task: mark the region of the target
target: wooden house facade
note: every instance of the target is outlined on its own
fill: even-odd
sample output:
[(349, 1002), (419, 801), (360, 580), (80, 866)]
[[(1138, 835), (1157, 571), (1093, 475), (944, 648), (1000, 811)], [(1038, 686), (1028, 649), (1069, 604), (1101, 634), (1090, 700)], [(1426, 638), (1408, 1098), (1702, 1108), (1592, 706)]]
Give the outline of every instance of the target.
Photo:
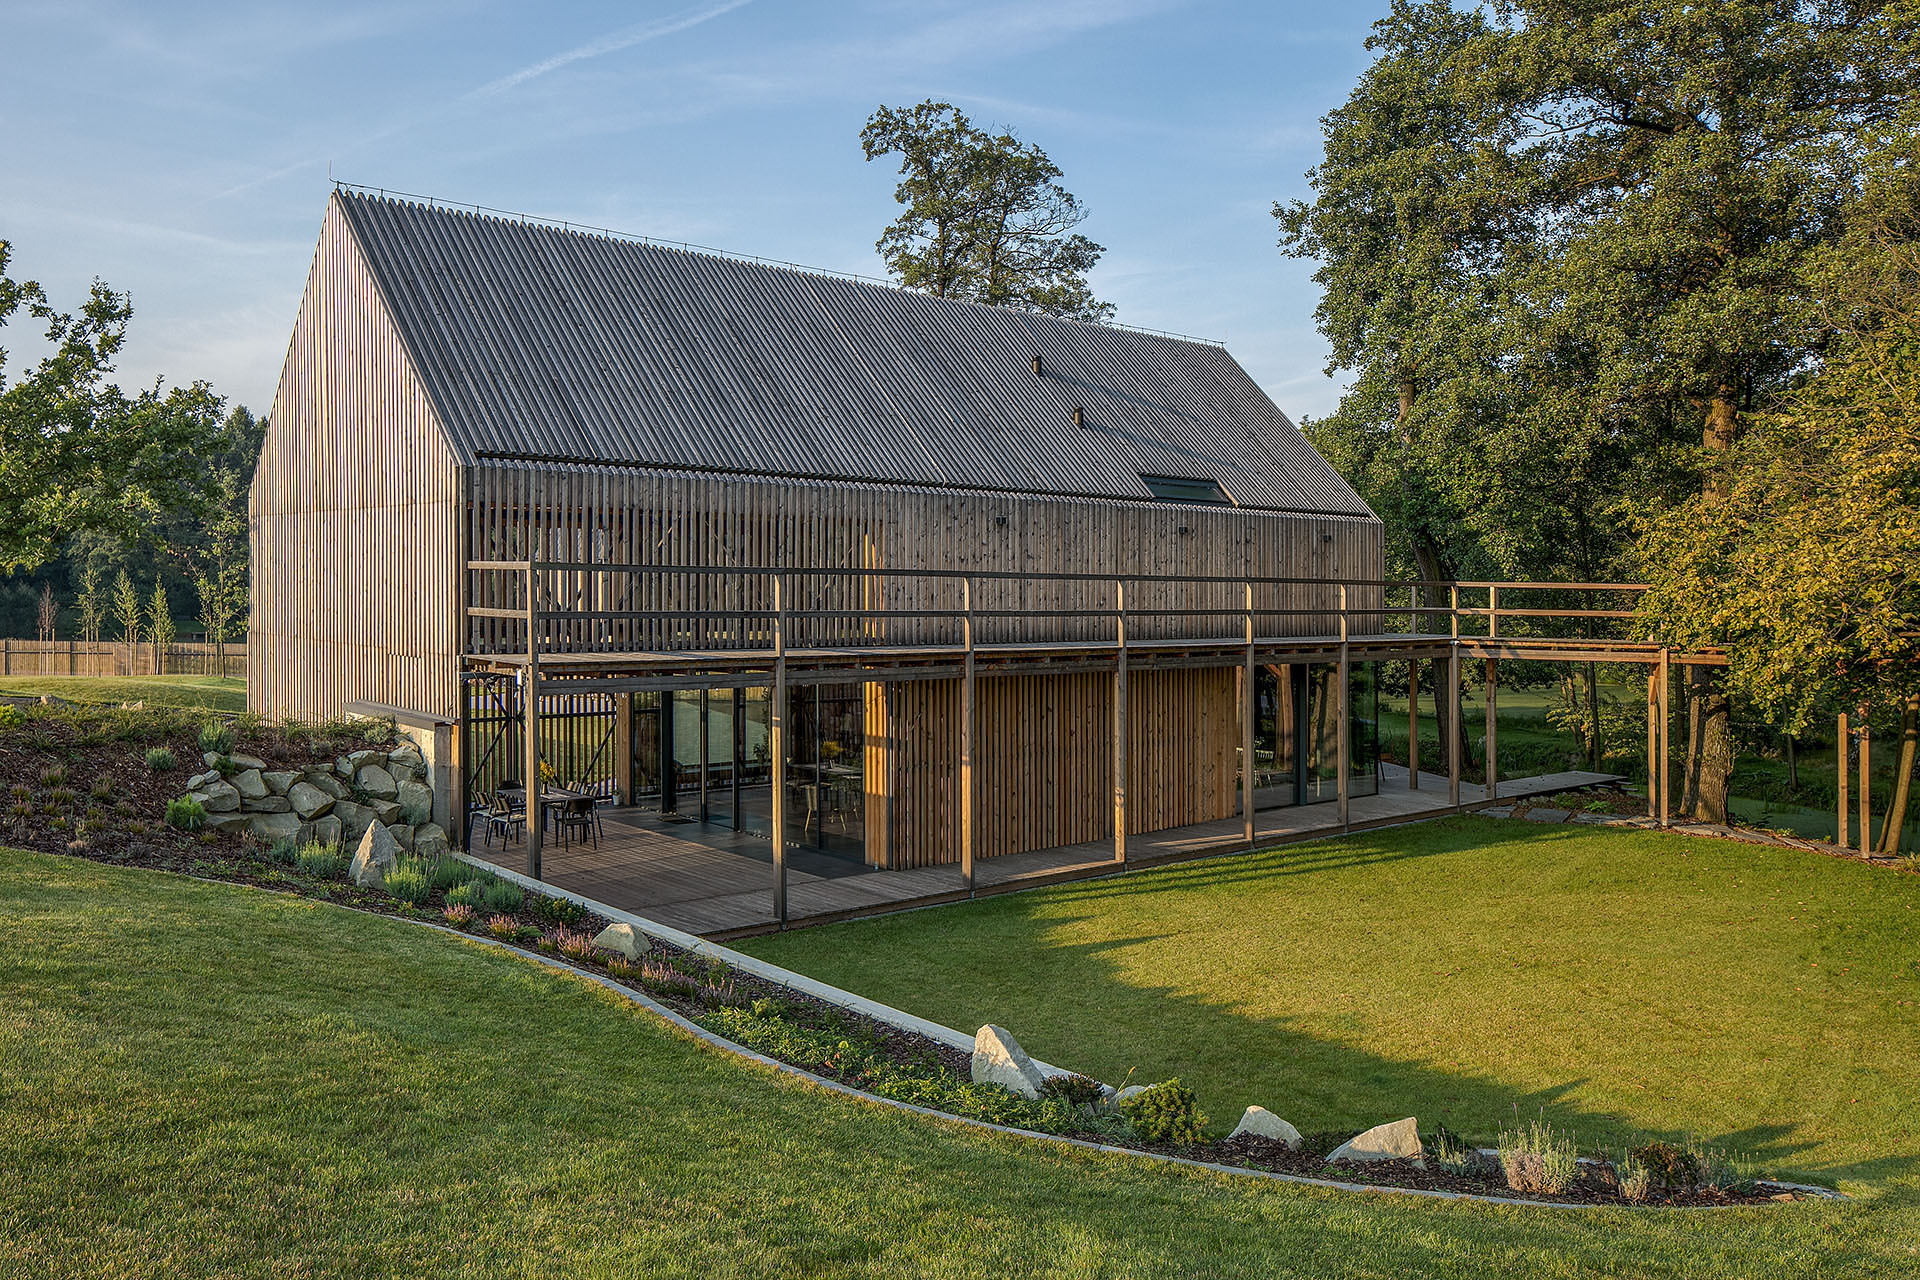
[[(907, 868), (1094, 839), (1114, 831), (1116, 787), (1132, 797), (1120, 822), (1139, 832), (1231, 815), (1246, 784), (1247, 714), (1259, 692), (1267, 758), (1296, 754), (1280, 803), (1316, 798), (1300, 737), (1332, 661), (1254, 664), (1252, 635), (1330, 636), (1382, 578), (1382, 524), (1227, 353), (1216, 345), (943, 299), (808, 271), (339, 190), (330, 198), (250, 498), (254, 562), (249, 701), (261, 713), (312, 719), (378, 707), (449, 725), (457, 764), (445, 803), (456, 811), (528, 761), (580, 784), (606, 780), (624, 797), (747, 829), (791, 803), (801, 834), (878, 867)], [(522, 721), (537, 666), (536, 716), (549, 696), (611, 725), (582, 760), (544, 729), (495, 749), (485, 736)], [(1248, 649), (1224, 657), (1216, 641), (1242, 632)], [(1340, 752), (1350, 752), (1342, 684)]]

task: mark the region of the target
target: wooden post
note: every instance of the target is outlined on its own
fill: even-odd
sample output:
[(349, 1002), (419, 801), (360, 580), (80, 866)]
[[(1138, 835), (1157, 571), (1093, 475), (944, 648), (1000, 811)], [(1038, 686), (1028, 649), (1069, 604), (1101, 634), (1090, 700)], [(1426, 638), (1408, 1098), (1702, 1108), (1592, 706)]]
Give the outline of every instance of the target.
[(1850, 848), (1850, 800), (1849, 791), (1852, 762), (1850, 723), (1848, 714), (1843, 710), (1838, 716), (1836, 755), (1837, 759), (1838, 799), (1836, 846), (1842, 849)]
[(1408, 662), (1409, 696), (1408, 722), (1409, 732), (1409, 790), (1419, 790), (1419, 758), (1420, 744), (1418, 711), (1419, 679), (1418, 658), (1410, 658)]
[(541, 843), (543, 824), (541, 808), (539, 707), (540, 703), (538, 654), (540, 648), (537, 565), (529, 559), (527, 574), (527, 658), (523, 691), (525, 816), (527, 824), (526, 868), (528, 875), (537, 880), (542, 877)]
[(1670, 718), (1669, 709), (1671, 662), (1671, 650), (1663, 647), (1660, 652), (1657, 678), (1659, 686), (1659, 822), (1662, 827), (1670, 826)]
[(1255, 790), (1257, 777), (1255, 765), (1255, 734), (1257, 713), (1255, 648), (1254, 595), (1253, 584), (1249, 581), (1245, 587), (1245, 645), (1241, 685), (1241, 758), (1243, 837), (1249, 848), (1256, 842)]
[(1499, 634), (1499, 587), (1495, 585), (1489, 587), (1489, 601), (1488, 634), (1490, 638), (1497, 638)]
[(1336, 783), (1338, 816), (1343, 832), (1350, 828), (1350, 658), (1347, 586), (1342, 582), (1337, 589), (1339, 612), (1339, 650), (1336, 705), (1338, 717), (1336, 728)]
[(1448, 804), (1456, 809), (1460, 804), (1460, 786), (1462, 763), (1460, 747), (1464, 732), (1461, 716), (1461, 677), (1459, 623), (1459, 587), (1452, 584), (1449, 591), (1451, 641), (1449, 650), (1447, 687), (1448, 711), (1441, 723), (1451, 729), (1446, 751), (1448, 766)]
[(787, 755), (784, 727), (787, 697), (786, 644), (786, 616), (781, 574), (773, 574), (774, 630), (774, 667), (768, 733), (772, 769), (771, 826), (774, 872), (773, 913), (777, 924), (784, 928), (787, 918), (786, 819)]
[(972, 607), (972, 579), (964, 576), (961, 580), (962, 602), (963, 678), (960, 735), (958, 820), (959, 824), (959, 849), (962, 873), (967, 890), (971, 893), (975, 887), (974, 750), (976, 698), (975, 643)]
[(1646, 770), (1648, 797), (1648, 819), (1658, 819), (1658, 787), (1657, 772), (1659, 719), (1656, 669), (1650, 666), (1646, 685), (1647, 707), (1647, 737)]
[(629, 693), (615, 694), (613, 700), (616, 718), (614, 740), (616, 795), (618, 804), (624, 807), (634, 805), (634, 758), (632, 738), (633, 714), (633, 695)]
[(1863, 858), (1871, 855), (1871, 817), (1869, 787), (1869, 758), (1870, 752), (1869, 709), (1864, 705), (1859, 708), (1857, 733), (1858, 743), (1858, 807), (1859, 847)]
[(1115, 580), (1115, 610), (1117, 651), (1113, 695), (1113, 802), (1114, 862), (1124, 864), (1126, 859), (1128, 767), (1128, 697), (1127, 638), (1124, 581)]
[(1484, 773), (1486, 799), (1493, 800), (1498, 798), (1497, 729), (1497, 659), (1489, 658), (1485, 662), (1485, 675), (1486, 687)]

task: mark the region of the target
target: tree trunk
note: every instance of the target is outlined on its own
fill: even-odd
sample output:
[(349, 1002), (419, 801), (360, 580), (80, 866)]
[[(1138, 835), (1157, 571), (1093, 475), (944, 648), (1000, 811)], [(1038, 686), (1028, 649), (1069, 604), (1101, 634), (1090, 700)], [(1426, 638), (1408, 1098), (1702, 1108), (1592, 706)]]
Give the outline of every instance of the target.
[(1895, 790), (1884, 819), (1879, 851), (1892, 856), (1900, 851), (1901, 830), (1905, 824), (1917, 747), (1920, 743), (1920, 695), (1910, 695), (1903, 703), (1900, 746), (1895, 773)]
[(1589, 714), (1591, 769), (1596, 772), (1601, 772), (1604, 751), (1604, 745), (1602, 741), (1602, 722), (1598, 698), (1597, 663), (1585, 663), (1585, 684)]
[[(1718, 668), (1689, 666), (1686, 679), (1689, 731), (1681, 809), (1695, 821), (1725, 823), (1728, 817), (1727, 804), (1735, 761), (1730, 720), (1730, 705), (1724, 689), (1724, 676)], [(1710, 453), (1723, 454), (1732, 450), (1738, 434), (1738, 415), (1732, 383), (1721, 383), (1709, 401), (1703, 431), (1703, 444)], [(1725, 497), (1725, 481), (1711, 474), (1703, 485), (1703, 493), (1710, 498)]]

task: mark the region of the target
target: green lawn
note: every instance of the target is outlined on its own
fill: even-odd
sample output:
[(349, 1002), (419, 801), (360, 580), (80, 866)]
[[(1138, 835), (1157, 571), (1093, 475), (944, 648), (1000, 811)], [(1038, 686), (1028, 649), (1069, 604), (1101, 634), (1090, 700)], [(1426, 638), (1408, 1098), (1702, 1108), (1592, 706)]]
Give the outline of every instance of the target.
[(1465, 818), (754, 940), (745, 950), (961, 1029), (1002, 1022), (1037, 1056), (1114, 1081), (1183, 1077), (1219, 1127), (1258, 1102), (1307, 1130), (1365, 1125), (1409, 1114), (1488, 1140), (1515, 1117), (1541, 1112), (1594, 1145), (1640, 1134), (1693, 1135), (1755, 1156), (1766, 1166), (1875, 1196), (1890, 1189), (1920, 1205), (1920, 878), (1789, 850), (1673, 836)]
[(139, 701), (156, 706), (202, 706), (221, 711), (238, 712), (246, 711), (246, 681), (241, 678), (195, 675), (103, 677), (0, 677), (0, 695), (33, 696), (48, 695), (72, 702), (110, 704)]
[[(1707, 1213), (1578, 1213), (1425, 1202), (1257, 1183), (1051, 1149), (843, 1099), (699, 1046), (599, 988), (446, 935), (297, 898), (0, 849), (0, 1276), (437, 1275), (596, 1276), (1007, 1275), (1259, 1277), (1888, 1276), (1920, 1269), (1920, 1234), (1905, 1177), (1914, 1137), (1887, 1135), (1883, 1158), (1847, 1157), (1872, 1194), (1863, 1202)], [(1041, 977), (1075, 966), (1090, 975), (1149, 941), (1132, 929), (1114, 945), (1078, 945), (1048, 935), (1099, 916), (1102, 887), (915, 917), (927, 945), (963, 945), (986, 918), (1050, 920), (1024, 932), (1044, 953), (1007, 962)], [(1191, 1023), (1171, 989), (1124, 1038), (1137, 1052), (1173, 1053)], [(1111, 982), (1088, 991), (1053, 984), (1042, 1001), (1061, 1011), (1114, 990)], [(1863, 1064), (1912, 1062), (1895, 1038), (1856, 1046)], [(1365, 1039), (1389, 1063), (1409, 1031), (1378, 1023)], [(1219, 1003), (1212, 1019), (1227, 1038), (1254, 1014)], [(1008, 1018), (1054, 1052), (1039, 1017), (1015, 1010)], [(1198, 870), (1214, 896), (1236, 871), (1223, 862)], [(1203, 969), (1222, 978), (1242, 962), (1217, 954)], [(1201, 926), (1186, 918), (1155, 925), (1154, 937)], [(1437, 1080), (1453, 1074), (1437, 1065), (1396, 1069)], [(1409, 864), (1382, 859), (1375, 868), (1391, 881)], [(1812, 1031), (1855, 1043), (1850, 1026)], [(1304, 1049), (1317, 1015), (1291, 1032)], [(1651, 1065), (1663, 1081), (1688, 1068)], [(818, 948), (833, 934), (794, 937)]]

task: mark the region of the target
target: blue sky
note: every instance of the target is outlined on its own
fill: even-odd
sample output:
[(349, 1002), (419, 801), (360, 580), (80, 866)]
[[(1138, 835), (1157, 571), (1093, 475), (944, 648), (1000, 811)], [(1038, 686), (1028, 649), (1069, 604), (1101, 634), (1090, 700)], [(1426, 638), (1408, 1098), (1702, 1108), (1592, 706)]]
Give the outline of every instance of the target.
[[(121, 382), (211, 380), (217, 390), (264, 413), (271, 399), (332, 177), (852, 272), (883, 275), (872, 242), (894, 214), (892, 169), (863, 160), (856, 135), (875, 106), (946, 98), (982, 124), (1008, 125), (1049, 152), (1092, 215), (1081, 230), (1109, 249), (1092, 280), (1124, 322), (1222, 339), (1283, 408), (1297, 417), (1329, 411), (1340, 393), (1313, 325), (1313, 269), (1278, 252), (1271, 203), (1305, 194), (1305, 172), (1320, 159), (1318, 118), (1343, 100), (1366, 61), (1363, 39), (1382, 5), (1135, 0), (963, 4), (921, 0), (673, 0), (551, 5), (414, 0), (369, 4), (98, 4), (0, 4), (9, 51), (0, 97), (0, 237), (14, 242), (13, 274), (40, 279), (60, 306), (76, 306), (93, 276), (131, 292), (136, 311)], [(36, 348), (18, 321), (0, 334), (14, 366)]]

